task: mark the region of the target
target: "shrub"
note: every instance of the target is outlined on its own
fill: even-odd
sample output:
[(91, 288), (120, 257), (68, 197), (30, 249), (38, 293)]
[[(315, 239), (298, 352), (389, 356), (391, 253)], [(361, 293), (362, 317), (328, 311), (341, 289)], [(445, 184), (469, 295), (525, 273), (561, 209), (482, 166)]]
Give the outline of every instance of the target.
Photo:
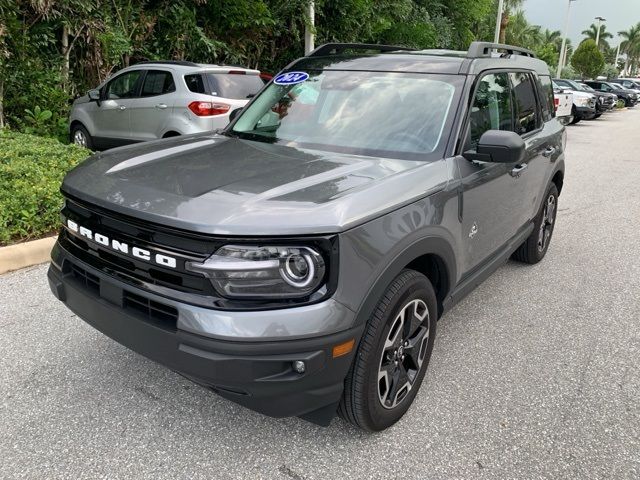
[(64, 175), (92, 152), (75, 145), (65, 145), (54, 139), (34, 136), (5, 130), (0, 132), (0, 246), (25, 240), (42, 237), (54, 232), (59, 226), (59, 212), (62, 202), (59, 188)]
[(602, 71), (605, 65), (603, 56), (596, 45), (594, 40), (587, 39), (580, 44), (571, 57), (571, 64), (576, 71), (580, 74), (582, 78), (596, 78)]

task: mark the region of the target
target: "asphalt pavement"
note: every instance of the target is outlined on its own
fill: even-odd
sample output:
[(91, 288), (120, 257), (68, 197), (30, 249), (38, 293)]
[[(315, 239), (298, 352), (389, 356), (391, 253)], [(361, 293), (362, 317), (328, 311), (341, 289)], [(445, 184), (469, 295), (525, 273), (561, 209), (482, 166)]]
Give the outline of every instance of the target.
[(393, 428), (377, 434), (362, 433), (337, 418), (326, 429), (295, 418), (274, 420), (246, 410), (125, 349), (79, 320), (49, 293), (44, 265), (0, 277), (0, 478), (265, 479), (350, 479), (539, 478), (640, 479), (640, 107), (569, 127), (565, 186), (560, 198), (556, 230), (546, 260), (533, 267), (508, 262), (441, 320), (431, 363), (420, 393), (407, 415)]

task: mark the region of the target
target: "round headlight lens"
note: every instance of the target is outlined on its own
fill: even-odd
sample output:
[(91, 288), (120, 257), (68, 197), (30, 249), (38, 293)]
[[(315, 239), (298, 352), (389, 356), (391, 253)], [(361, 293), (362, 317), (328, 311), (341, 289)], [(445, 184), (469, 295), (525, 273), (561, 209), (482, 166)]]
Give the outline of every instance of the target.
[(314, 279), (315, 271), (314, 262), (308, 254), (300, 254), (296, 253), (288, 256), (284, 259), (283, 264), (280, 270), (283, 279), (290, 285), (294, 287), (301, 288), (306, 287)]

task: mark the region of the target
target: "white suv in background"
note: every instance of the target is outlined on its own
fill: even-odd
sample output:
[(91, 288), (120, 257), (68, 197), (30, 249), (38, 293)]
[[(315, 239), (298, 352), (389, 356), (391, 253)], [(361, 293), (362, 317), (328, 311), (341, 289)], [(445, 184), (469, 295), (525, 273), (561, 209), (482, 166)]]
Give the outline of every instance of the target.
[(239, 67), (199, 64), (183, 61), (160, 61), (156, 62), (142, 62), (121, 70), (86, 95), (75, 100), (70, 115), (70, 140), (74, 143), (93, 149), (99, 150), (127, 144), (179, 135), (209, 131), (226, 126), (232, 111), (245, 105), (264, 85), (259, 76), (259, 71)]

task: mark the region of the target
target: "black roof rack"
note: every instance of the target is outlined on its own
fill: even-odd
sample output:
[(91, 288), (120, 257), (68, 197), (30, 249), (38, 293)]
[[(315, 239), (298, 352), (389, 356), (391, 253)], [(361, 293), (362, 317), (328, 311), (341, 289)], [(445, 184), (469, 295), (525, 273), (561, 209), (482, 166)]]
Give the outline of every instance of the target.
[(512, 55), (519, 55), (534, 58), (536, 58), (535, 54), (530, 50), (523, 48), (510, 45), (476, 41), (471, 43), (467, 52), (467, 58), (474, 58), (491, 57), (493, 51), (496, 50), (503, 51), (507, 54)]
[(403, 51), (414, 51), (417, 49), (400, 46), (373, 44), (351, 43), (327, 43), (316, 48), (307, 55), (308, 57), (319, 56), (323, 56), (335, 54), (340, 54), (347, 50), (377, 51), (380, 52)]
[(188, 66), (196, 67), (200, 66), (196, 63), (188, 61), (174, 60), (162, 60), (160, 61), (142, 61), (135, 63), (135, 65), (150, 64), (162, 64), (173, 65)]

